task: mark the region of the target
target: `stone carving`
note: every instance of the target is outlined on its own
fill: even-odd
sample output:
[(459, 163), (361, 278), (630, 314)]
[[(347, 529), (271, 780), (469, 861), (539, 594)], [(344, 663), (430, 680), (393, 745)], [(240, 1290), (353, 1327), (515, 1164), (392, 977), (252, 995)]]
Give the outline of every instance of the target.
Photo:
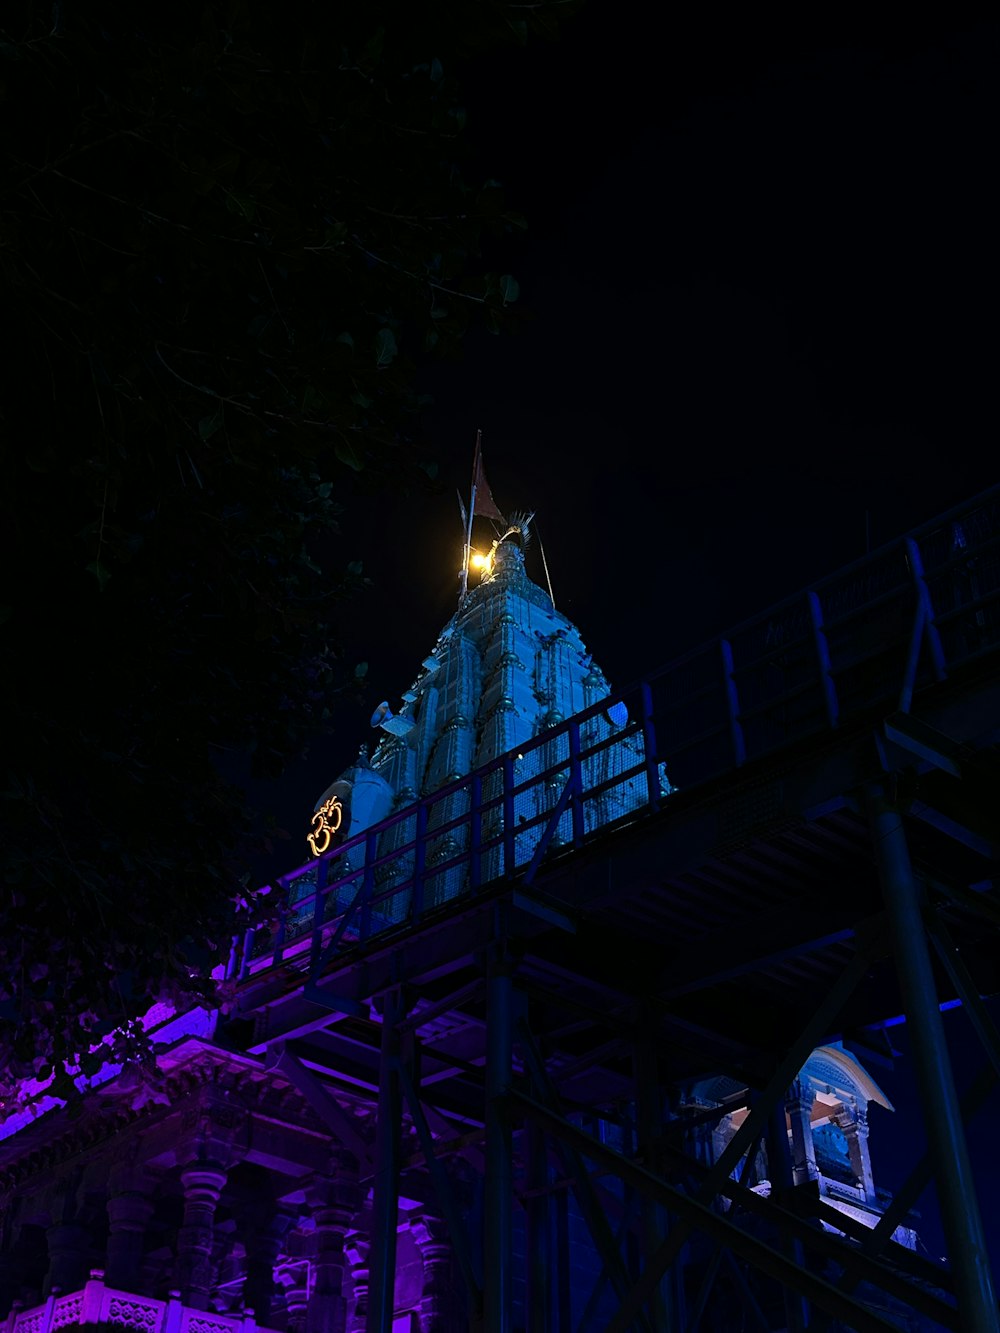
[(154, 1304), (133, 1299), (128, 1299), (117, 1296), (111, 1296), (108, 1307), (107, 1323), (150, 1332), (157, 1328), (160, 1322), (162, 1306), (158, 1303)]
[(61, 1298), (55, 1302), (50, 1329), (55, 1330), (71, 1324), (77, 1324), (83, 1307), (83, 1296), (81, 1292)]
[(201, 1316), (192, 1316), (187, 1323), (188, 1333), (232, 1333), (233, 1327), (232, 1320), (217, 1319), (215, 1320)]

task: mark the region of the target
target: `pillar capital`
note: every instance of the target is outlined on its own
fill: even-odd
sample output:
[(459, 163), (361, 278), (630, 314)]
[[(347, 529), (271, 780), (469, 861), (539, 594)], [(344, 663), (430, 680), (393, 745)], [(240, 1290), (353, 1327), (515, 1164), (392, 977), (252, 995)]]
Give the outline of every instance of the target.
[(424, 1209), (409, 1218), (409, 1229), (419, 1250), (423, 1264), (423, 1285), (420, 1306), (421, 1326), (425, 1333), (453, 1333), (457, 1329), (456, 1318), (460, 1313), (456, 1306), (456, 1279), (453, 1248), (449, 1229), (444, 1219), (431, 1209)]
[(235, 1088), (222, 1083), (211, 1083), (201, 1088), (193, 1105), (188, 1108), (182, 1119), (182, 1138), (178, 1148), (178, 1161), (214, 1163), (226, 1170), (244, 1157), (245, 1130), (249, 1112)]
[(337, 1148), (332, 1152), (327, 1170), (315, 1176), (306, 1188), (306, 1200), (314, 1221), (318, 1227), (334, 1226), (346, 1232), (362, 1204), (363, 1200), (359, 1176), (359, 1165), (355, 1156), (346, 1150)]
[(349, 1327), (350, 1333), (366, 1333), (367, 1323), (369, 1272), (368, 1263), (370, 1248), (370, 1213), (366, 1210), (363, 1214), (355, 1218), (352, 1229), (346, 1240), (345, 1252), (350, 1262), (353, 1299)]
[(815, 1091), (809, 1082), (805, 1079), (797, 1078), (790, 1086), (786, 1095), (785, 1102), (787, 1108), (800, 1111), (807, 1110), (811, 1111), (816, 1096)]
[(180, 1177), (186, 1201), (209, 1203), (214, 1207), (217, 1203), (227, 1179), (227, 1171), (219, 1162), (189, 1162), (181, 1168)]
[(793, 1184), (800, 1185), (819, 1178), (819, 1171), (816, 1163), (811, 1120), (812, 1109), (815, 1099), (815, 1091), (806, 1080), (799, 1078), (794, 1081), (786, 1095), (785, 1104), (790, 1122)]
[(447, 1222), (433, 1210), (425, 1208), (409, 1214), (407, 1226), (421, 1252), (442, 1247), (450, 1249), (451, 1243)]
[(876, 1198), (870, 1157), (868, 1146), (868, 1125), (866, 1108), (859, 1107), (843, 1107), (834, 1119), (844, 1136), (850, 1162), (858, 1185), (862, 1188), (867, 1203), (874, 1203)]

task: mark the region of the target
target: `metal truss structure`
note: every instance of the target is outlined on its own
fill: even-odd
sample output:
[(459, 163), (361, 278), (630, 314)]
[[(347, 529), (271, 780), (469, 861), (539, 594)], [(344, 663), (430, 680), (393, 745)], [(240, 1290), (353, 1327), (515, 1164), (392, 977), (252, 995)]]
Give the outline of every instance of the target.
[[(1000, 489), (986, 494), (536, 739), (541, 760), (520, 780), (525, 746), (328, 852), (305, 896), (264, 953), (247, 947), (234, 964), (241, 983), (226, 1039), (279, 1066), (364, 1162), (374, 1189), (368, 1333), (390, 1333), (398, 1199), (433, 1197), (447, 1224), (468, 1295), (469, 1326), (487, 1333), (514, 1333), (514, 1233), (524, 1234), (519, 1323), (529, 1330), (859, 1329), (926, 1327), (997, 1333), (1000, 1321), (964, 1128), (1000, 1077), (1000, 1037), (983, 1000), (1000, 981), (1000, 753)], [(795, 1183), (785, 1130), (784, 1095), (816, 1045), (838, 1038), (860, 1050), (901, 1014), (909, 1025), (928, 1149), (874, 1230), (832, 1209), (808, 1183)], [(951, 1262), (941, 1268), (891, 1239), (929, 1181), (935, 1182)], [(735, 1136), (714, 1163), (698, 1147), (722, 1111), (692, 1107), (683, 1090), (720, 1073), (743, 1089), (724, 1109), (746, 1108)], [(962, 1003), (983, 1045), (984, 1071), (963, 1102), (957, 1096), (940, 1008)], [(587, 1307), (570, 1317), (565, 1204), (572, 1194), (597, 1258)], [(610, 789), (644, 778), (646, 802), (609, 826), (587, 816)], [(366, 1094), (378, 1108), (374, 1149), (361, 1142), (331, 1093)], [(630, 732), (637, 738), (635, 769), (607, 774), (600, 751)], [(763, 1142), (770, 1152), (771, 1196), (748, 1189), (746, 1166)], [(482, 1180), (481, 1227), (468, 1226), (468, 1179)], [(378, 837), (396, 827), (395, 851), (379, 853)]]

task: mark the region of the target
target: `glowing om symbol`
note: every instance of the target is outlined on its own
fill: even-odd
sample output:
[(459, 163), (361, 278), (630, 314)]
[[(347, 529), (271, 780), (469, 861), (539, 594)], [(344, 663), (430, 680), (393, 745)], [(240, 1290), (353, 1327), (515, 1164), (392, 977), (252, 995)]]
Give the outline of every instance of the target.
[(339, 797), (333, 796), (322, 805), (312, 816), (311, 823), (314, 830), (307, 834), (307, 841), (314, 856), (318, 857), (329, 849), (334, 834), (340, 829), (343, 816), (343, 808)]

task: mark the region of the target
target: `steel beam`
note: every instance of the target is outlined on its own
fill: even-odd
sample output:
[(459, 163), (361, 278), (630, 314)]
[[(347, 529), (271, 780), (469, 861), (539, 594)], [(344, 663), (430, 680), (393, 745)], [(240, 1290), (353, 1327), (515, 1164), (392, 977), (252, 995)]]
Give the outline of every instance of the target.
[[(606, 1216), (580, 1154), (560, 1137), (554, 1144), (554, 1148), (561, 1161), (566, 1174), (572, 1178), (575, 1198), (615, 1292), (620, 1300), (626, 1298), (630, 1285), (629, 1278)], [(526, 1021), (522, 1019), (518, 1026), (522, 1052), (534, 1086), (552, 1108), (559, 1108), (560, 1101)], [(648, 1319), (640, 1315), (637, 1325), (644, 1330), (650, 1330)], [(552, 1112), (558, 1119), (562, 1119), (557, 1109)]]
[(451, 1181), (435, 1151), (432, 1135), (419, 1097), (405, 1064), (399, 1061), (397, 1068), (402, 1088), (410, 1108), (410, 1114), (424, 1153), (424, 1160), (433, 1180), (439, 1205), (447, 1224), (457, 1262), (466, 1284), (471, 1308), (478, 1308), (482, 1294), (476, 1279), (469, 1251), (467, 1234), (455, 1196)]
[[(898, 1226), (902, 1224), (933, 1177), (933, 1164), (931, 1155), (928, 1151), (920, 1159), (894, 1197), (874, 1228), (868, 1231), (867, 1235), (858, 1238), (861, 1251), (866, 1255), (874, 1257), (880, 1253), (890, 1241)], [(998, 1082), (991, 1065), (986, 1065), (963, 1097), (961, 1106), (963, 1118), (968, 1119), (981, 1108)], [(856, 1271), (846, 1271), (837, 1284), (840, 1289), (848, 1293), (854, 1290), (863, 1277)], [(941, 1272), (939, 1282), (942, 1289), (951, 1290), (953, 1286), (950, 1273)], [(815, 1333), (825, 1333), (827, 1323), (820, 1319)]]
[(528, 1195), (525, 1199), (526, 1301), (527, 1333), (547, 1333), (551, 1326), (551, 1274), (553, 1269), (552, 1242), (553, 1237), (547, 1149), (543, 1132), (536, 1124), (529, 1124), (525, 1131), (526, 1165), (525, 1180)]
[[(657, 1197), (692, 1229), (727, 1247), (776, 1280), (792, 1286), (817, 1305), (828, 1310), (856, 1333), (886, 1333), (897, 1328), (810, 1271), (799, 1267), (776, 1250), (707, 1206), (649, 1173), (644, 1168), (608, 1147), (546, 1106), (514, 1089), (507, 1095), (513, 1104), (566, 1146), (608, 1168), (639, 1191)], [(850, 1263), (854, 1254), (843, 1241), (838, 1241), (791, 1214), (783, 1214), (783, 1220), (813, 1248), (828, 1257), (841, 1256)], [(728, 1193), (759, 1215), (771, 1211), (769, 1202), (729, 1181)], [(635, 1324), (634, 1300), (609, 1326), (605, 1333), (627, 1333)]]
[[(608, 1281), (607, 1269), (602, 1267), (596, 1277), (578, 1325), (578, 1333), (586, 1333), (596, 1312), (604, 1288)], [(640, 1196), (637, 1191), (630, 1190), (614, 1239), (615, 1248), (619, 1250), (626, 1241), (633, 1226)], [(529, 1121), (529, 1131), (541, 1132), (538, 1126)]]
[(269, 1045), (265, 1059), (265, 1068), (281, 1073), (299, 1092), (330, 1129), (339, 1142), (353, 1154), (363, 1169), (373, 1164), (369, 1145), (357, 1130), (355, 1119), (340, 1106), (315, 1075), (287, 1050), (282, 1040)]
[(923, 920), (923, 895), (913, 875), (902, 817), (880, 788), (872, 787), (868, 793), (874, 849), (894, 937), (897, 966), (904, 1004), (912, 1033), (915, 1066), (930, 1146), (937, 1165), (936, 1183), (964, 1327), (970, 1333), (1000, 1333), (996, 1294), (941, 1016), (938, 1008), (934, 975)]
[(831, 727), (837, 727), (840, 710), (828, 640), (824, 620), (822, 604), (818, 593), (810, 590), (807, 595), (814, 642), (828, 720)]
[(765, 1317), (759, 1305), (757, 1297), (752, 1290), (745, 1274), (730, 1251), (723, 1251), (724, 1258), (733, 1274), (742, 1294), (744, 1312), (748, 1311), (751, 1315), (757, 1328), (762, 1333), (771, 1333), (771, 1324)]
[(943, 964), (958, 993), (996, 1074), (1000, 1078), (1000, 1034), (978, 990), (944, 921), (938, 918), (928, 924), (931, 937)]
[[(633, 1050), (633, 1070), (635, 1089), (637, 1155), (653, 1173), (659, 1174), (655, 1148), (664, 1118), (656, 1046), (651, 1023), (648, 1015), (640, 1022)], [(641, 1204), (641, 1227), (644, 1259), (648, 1261), (658, 1250), (668, 1229), (668, 1222), (662, 1206), (647, 1196), (643, 1196)], [(673, 1274), (668, 1273), (651, 1295), (650, 1306), (655, 1327), (670, 1330), (679, 1327), (671, 1301), (669, 1288)]]
[(438, 1018), (457, 1010), (479, 996), (482, 990), (482, 980), (478, 978), (432, 1004), (421, 1009), (415, 1008), (396, 1025), (399, 1033), (418, 1032), (423, 1027)]
[[(768, 1167), (772, 1192), (779, 1197), (794, 1188), (794, 1176), (788, 1140), (785, 1105), (782, 1101), (773, 1108), (769, 1119), (767, 1137)], [(786, 1287), (783, 1294), (784, 1298), (788, 1333), (803, 1333), (809, 1323), (809, 1310), (801, 1295), (793, 1289)], [(784, 1237), (782, 1243), (784, 1253), (798, 1266), (804, 1266), (804, 1255), (801, 1242), (794, 1238)]]
[[(716, 1243), (698, 1292), (692, 1305), (690, 1314), (685, 1324), (685, 1333), (696, 1333), (706, 1309), (724, 1255), (731, 1257), (721, 1244)], [(753, 1161), (759, 1150), (759, 1141), (748, 1151), (740, 1176), (740, 1185), (745, 1184), (751, 1173)]]
[(512, 1294), (513, 1156), (512, 1130), (505, 1098), (510, 1086), (513, 1051), (512, 1005), (513, 1001), (512, 965), (505, 958), (490, 962), (487, 981), (486, 1138), (486, 1166), (484, 1234), (484, 1333), (512, 1333)]
[(393, 1318), (399, 1195), (398, 1186), (401, 1113), (401, 1096), (399, 1072), (400, 1038), (395, 1023), (401, 1012), (400, 996), (397, 989), (386, 996), (384, 1005), (380, 1057), (380, 1074), (376, 1127), (372, 1225), (370, 1237), (368, 1302), (366, 1333), (392, 1333)]

